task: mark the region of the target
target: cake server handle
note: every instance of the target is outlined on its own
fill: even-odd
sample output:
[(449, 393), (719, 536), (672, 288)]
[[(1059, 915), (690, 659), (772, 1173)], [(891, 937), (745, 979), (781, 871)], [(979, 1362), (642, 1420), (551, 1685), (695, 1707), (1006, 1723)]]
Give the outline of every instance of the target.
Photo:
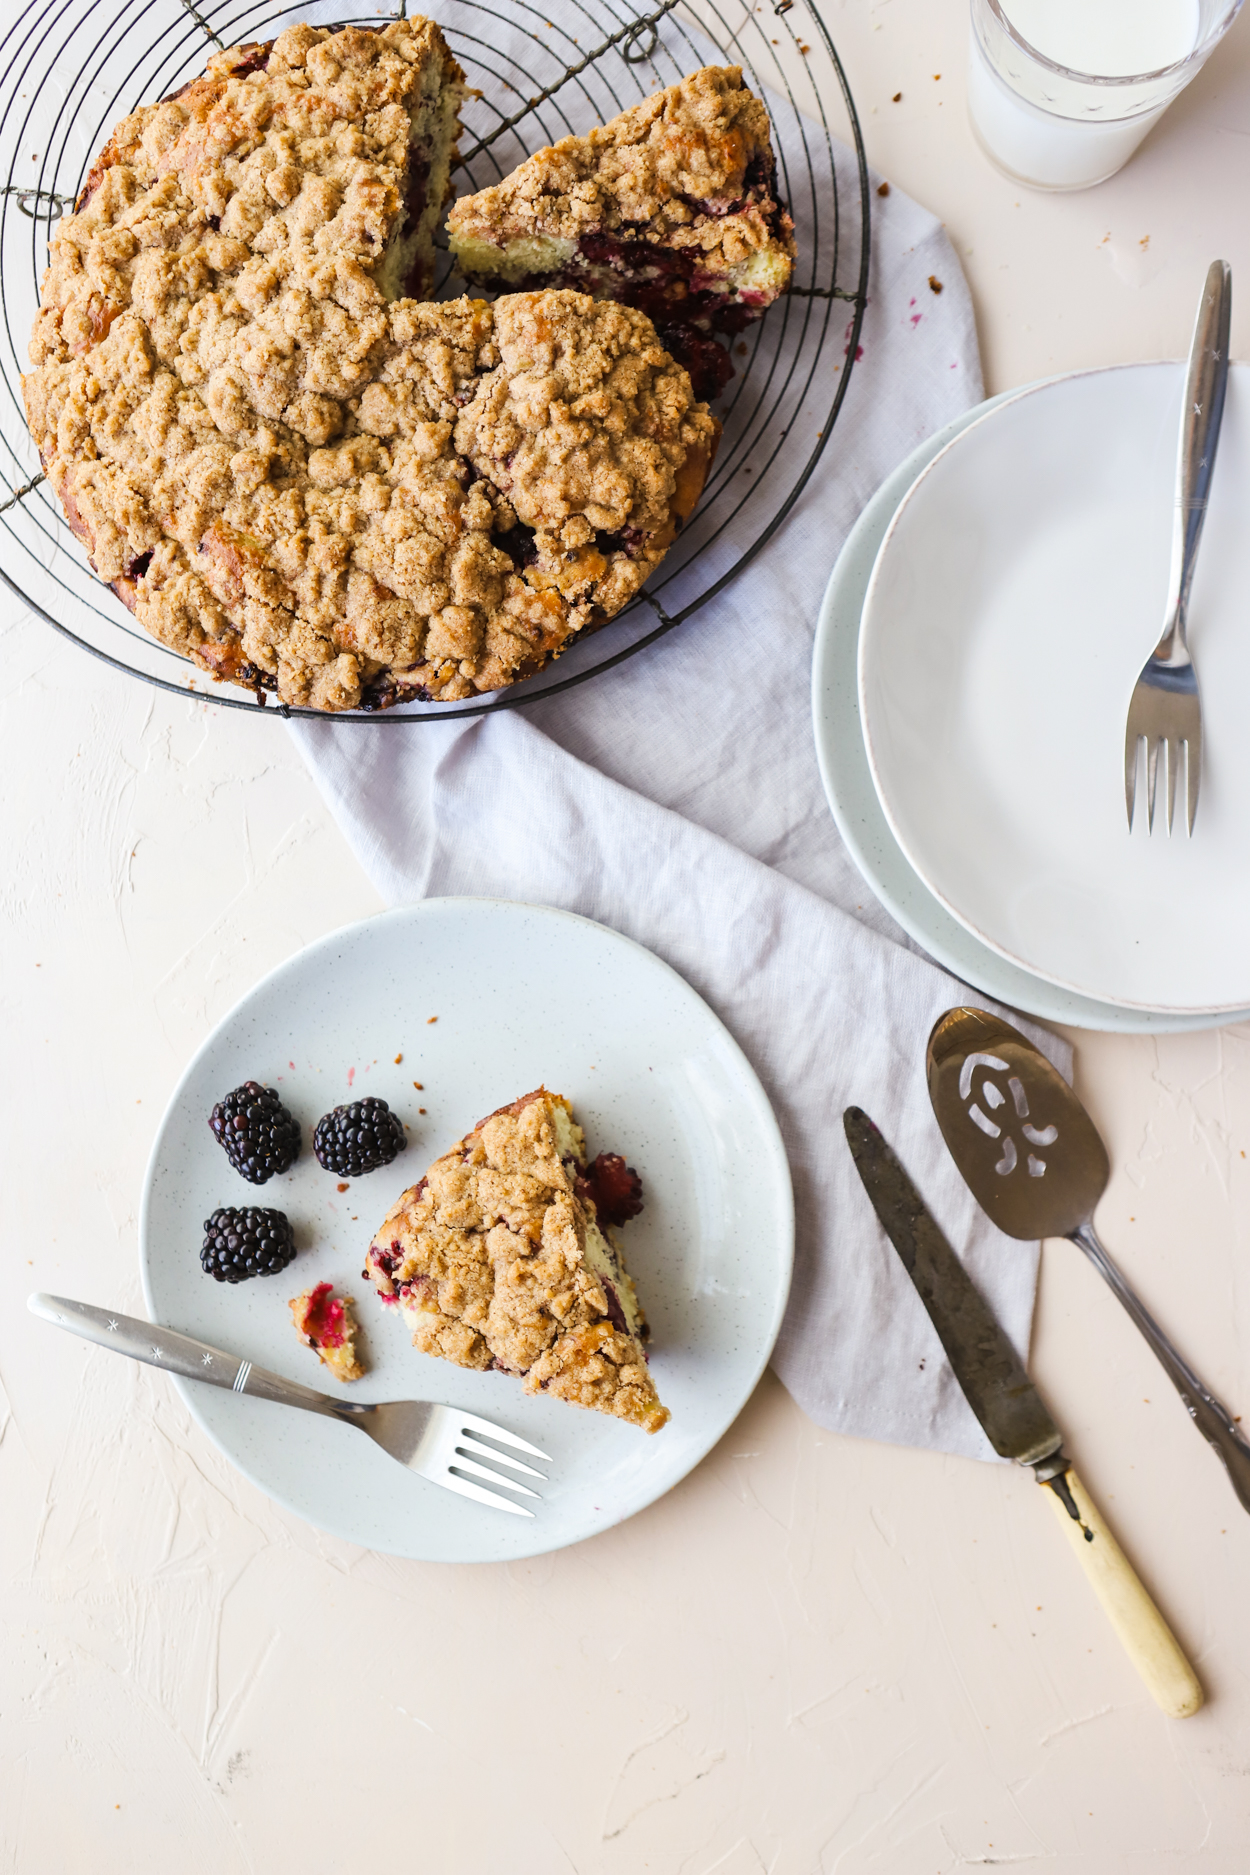
[(358, 1418), (367, 1408), (338, 1400), (258, 1366), (238, 1356), (171, 1329), (71, 1299), (38, 1292), (28, 1297), (28, 1307), (32, 1313), (93, 1343), (184, 1378), (346, 1420)]

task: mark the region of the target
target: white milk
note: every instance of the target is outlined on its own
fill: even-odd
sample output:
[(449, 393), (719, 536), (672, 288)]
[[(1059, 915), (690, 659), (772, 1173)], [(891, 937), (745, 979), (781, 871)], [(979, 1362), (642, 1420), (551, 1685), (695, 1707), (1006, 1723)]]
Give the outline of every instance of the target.
[[(1019, 51), (985, 7), (974, 2), (968, 98), (974, 129), (990, 157), (1014, 178), (1042, 188), (1069, 189), (1089, 186), (1114, 174), (1128, 159), (1179, 89), (1195, 74), (1196, 64), (1161, 81), (1107, 86), (1061, 78)], [(1198, 45), (1200, 27), (1199, 0), (1007, 0), (1004, 9), (1018, 33), (1046, 57), (1078, 74), (1125, 79), (1185, 61)]]
[(1004, 10), (1014, 29), (1039, 52), (1073, 71), (1089, 75), (1123, 77), (1153, 72), (1187, 57), (1197, 44), (1199, 21), (1198, 0), (1005, 0)]

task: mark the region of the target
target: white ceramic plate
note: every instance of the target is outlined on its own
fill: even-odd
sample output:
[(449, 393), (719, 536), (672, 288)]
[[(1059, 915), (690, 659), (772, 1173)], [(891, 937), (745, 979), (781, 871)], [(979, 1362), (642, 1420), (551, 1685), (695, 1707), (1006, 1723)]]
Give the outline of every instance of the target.
[(1244, 594), (1250, 585), (1250, 536), (1242, 516), (1250, 489), (1250, 368), (1234, 367), (1191, 612), (1191, 637), (1204, 706), (1204, 777), (1195, 837), (1126, 831), (1122, 777), (1123, 728), (1131, 685), (1159, 629), (1166, 593), (1182, 369), (1158, 363), (1073, 375), (1009, 397), (954, 439), (918, 478), (891, 521), (870, 580), (859, 641), (859, 702), (867, 754), (884, 812), (904, 854), (938, 900), (987, 946), (1025, 971), (1088, 997), (1140, 1010), (1233, 1014), (1250, 1004), (1250, 739), (1245, 732), (1250, 665)]
[(1173, 1032), (1210, 1027), (1230, 1019), (1223, 1014), (1139, 1011), (1087, 998), (1037, 978), (989, 948), (943, 906), (913, 870), (893, 834), (876, 794), (860, 728), (857, 665), (862, 609), (876, 555), (898, 506), (919, 474), (953, 438), (1015, 392), (992, 399), (961, 416), (917, 448), (881, 486), (864, 509), (830, 574), (815, 633), (812, 690), (814, 740), (825, 794), (848, 850), (877, 898), (917, 943), (961, 980), (1018, 1009), (1042, 1018), (1100, 1031)]
[[(313, 1523), (369, 1548), (432, 1561), (503, 1561), (553, 1550), (603, 1530), (650, 1504), (690, 1471), (731, 1424), (757, 1383), (773, 1347), (788, 1292), (793, 1250), (792, 1196), (785, 1152), (768, 1100), (740, 1049), (698, 995), (663, 962), (619, 934), (568, 913), (499, 901), (443, 899), (395, 910), (325, 938), (271, 973), (216, 1027), (183, 1076), (157, 1134), (145, 1182), (139, 1230), (144, 1291), (153, 1318), (329, 1391), (337, 1385), (295, 1338), (286, 1302), (312, 1282), (329, 1279), (356, 1297), (371, 1368), (355, 1398), (431, 1398), (495, 1418), (553, 1456), (552, 1481), (532, 1522), (470, 1503), (402, 1469), (354, 1429), (261, 1401), (176, 1381), (196, 1419), (229, 1458), (264, 1491)], [(480, 1117), (542, 1081), (570, 1097), (593, 1152), (618, 1149), (641, 1172), (647, 1202), (623, 1239), (653, 1331), (651, 1365), (672, 1422), (652, 1437), (622, 1423), (524, 1392), (507, 1376), (471, 1373), (415, 1351), (400, 1319), (383, 1309), (360, 1276), (365, 1249), (391, 1202)], [(304, 1152), (291, 1172), (257, 1189), (236, 1176), (206, 1124), (213, 1102), (248, 1077), (275, 1085), (303, 1126)], [(203, 1221), (218, 1204), (282, 1208), (291, 1217), (300, 1254), (284, 1274), (234, 1286), (214, 1283), (198, 1266)], [(342, 1193), (311, 1155), (311, 1129), (328, 1108), (366, 1092), (383, 1096), (411, 1127), (407, 1152)]]

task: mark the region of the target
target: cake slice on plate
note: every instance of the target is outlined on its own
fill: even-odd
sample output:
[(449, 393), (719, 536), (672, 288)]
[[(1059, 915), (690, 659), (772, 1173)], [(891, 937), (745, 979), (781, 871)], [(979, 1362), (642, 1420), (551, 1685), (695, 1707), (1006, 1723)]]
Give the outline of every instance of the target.
[(648, 1327), (612, 1232), (641, 1209), (641, 1181), (617, 1154), (602, 1154), (588, 1166), (584, 1137), (566, 1100), (541, 1088), (488, 1116), (436, 1163), (393, 1207), (371, 1245), (364, 1274), (385, 1302), (401, 1307), (419, 1349), (469, 1368), (498, 1370), (522, 1377), (527, 1393), (546, 1393), (657, 1432), (671, 1416), (658, 1398), (643, 1349)]
[(689, 369), (697, 397), (714, 398), (733, 374), (728, 354), (713, 335), (732, 335), (760, 316), (789, 285), (795, 253), (792, 220), (776, 196), (776, 169), (766, 108), (743, 83), (741, 67), (705, 67), (581, 137), (571, 136), (534, 154), (501, 182), (455, 203), (447, 223), (452, 254), (464, 278), (502, 290), (569, 287), (629, 304), (650, 316), (670, 352)]

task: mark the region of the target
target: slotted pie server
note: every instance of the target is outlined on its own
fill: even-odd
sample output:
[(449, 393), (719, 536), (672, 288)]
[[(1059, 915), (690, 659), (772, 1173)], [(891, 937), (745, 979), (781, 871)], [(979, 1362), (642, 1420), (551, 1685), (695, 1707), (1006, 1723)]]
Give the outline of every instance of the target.
[(1077, 1096), (1047, 1059), (1013, 1026), (986, 1011), (961, 1006), (946, 1013), (933, 1028), (927, 1048), (928, 1085), (937, 1121), (956, 1164), (982, 1208), (1007, 1235), (1026, 1240), (1064, 1236), (1078, 1245), (1111, 1288), (1157, 1356), (1197, 1426), (1222, 1459), (1242, 1507), (1250, 1511), (1250, 1448), (1228, 1411), (1181, 1356), (1110, 1257), (1093, 1229), (1093, 1212), (1106, 1187), (1111, 1169), (1104, 1144)]
[(508, 1454), (516, 1451), (549, 1463), (546, 1454), (491, 1421), (447, 1406), (420, 1401), (360, 1402), (328, 1396), (191, 1337), (129, 1316), (38, 1292), (27, 1299), (31, 1312), (92, 1342), (184, 1378), (310, 1411), (361, 1429), (400, 1464), (448, 1490), (505, 1512), (530, 1518), (535, 1513), (473, 1480), (479, 1479), (534, 1500), (540, 1495), (506, 1472), (520, 1473), (543, 1482), (548, 1475)]

